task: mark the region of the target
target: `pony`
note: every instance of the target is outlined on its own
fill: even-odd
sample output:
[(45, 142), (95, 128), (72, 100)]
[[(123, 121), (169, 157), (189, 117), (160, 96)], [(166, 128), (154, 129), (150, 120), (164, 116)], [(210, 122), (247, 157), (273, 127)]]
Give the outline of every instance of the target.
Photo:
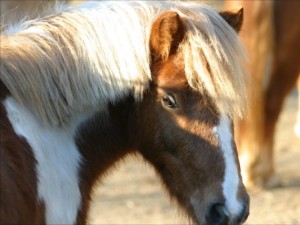
[(129, 154), (141, 154), (156, 170), (171, 197), (175, 199), (195, 224), (242, 224), (249, 214), (249, 198), (241, 177), (236, 149), (233, 137), (232, 117), (243, 115), (246, 100), (243, 64), (245, 53), (237, 34), (242, 24), (243, 12), (218, 12), (202, 4), (177, 2), (131, 2), (90, 2), (74, 7), (59, 5), (46, 14), (36, 19), (11, 25), (1, 35), (0, 93), (1, 187), (1, 224), (86, 224), (93, 186), (117, 161)]
[(300, 1), (226, 1), (224, 6), (228, 8), (235, 7), (243, 7), (245, 10), (244, 24), (243, 29), (240, 34), (242, 40), (249, 54), (249, 62), (247, 66), (247, 71), (249, 71), (250, 79), (248, 87), (248, 111), (243, 120), (235, 122), (236, 128), (236, 140), (239, 152), (242, 168), (242, 172), (245, 183), (250, 186), (274, 187), (280, 184), (278, 177), (276, 177), (274, 165), (274, 135), (277, 122), (285, 99), (288, 94), (295, 86), (300, 70), (300, 42), (300, 28), (298, 22), (300, 18), (299, 12), (300, 8)]

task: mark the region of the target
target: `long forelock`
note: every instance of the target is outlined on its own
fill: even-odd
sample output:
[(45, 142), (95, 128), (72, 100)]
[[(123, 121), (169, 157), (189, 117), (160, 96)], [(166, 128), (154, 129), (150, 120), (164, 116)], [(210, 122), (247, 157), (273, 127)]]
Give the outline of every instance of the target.
[(184, 58), (186, 77), (189, 84), (193, 89), (202, 93), (207, 93), (214, 101), (220, 113), (229, 115), (231, 117), (237, 116), (242, 117), (246, 109), (246, 97), (245, 85), (246, 79), (244, 67), (246, 58), (245, 51), (236, 33), (218, 13), (209, 7), (197, 4), (190, 6), (184, 6), (183, 10), (179, 11), (180, 15), (186, 20), (187, 28), (185, 40), (180, 47)]

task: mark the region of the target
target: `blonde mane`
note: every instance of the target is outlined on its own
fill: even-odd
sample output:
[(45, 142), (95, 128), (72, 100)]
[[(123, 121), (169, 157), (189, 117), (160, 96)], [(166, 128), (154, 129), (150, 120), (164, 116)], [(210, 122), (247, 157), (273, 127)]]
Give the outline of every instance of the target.
[[(59, 125), (67, 123), (74, 113), (86, 111), (92, 108), (100, 110), (105, 109), (108, 102), (115, 102), (132, 92), (137, 100), (141, 99), (151, 80), (149, 42), (150, 31), (153, 20), (162, 12), (168, 10), (174, 10), (186, 19), (188, 25), (186, 37), (180, 48), (184, 55), (187, 79), (192, 88), (202, 93), (206, 91), (216, 102), (217, 107), (221, 112), (231, 115), (242, 115), (245, 99), (243, 66), (244, 52), (236, 35), (231, 27), (220, 17), (218, 13), (206, 6), (195, 4), (180, 3), (122, 2), (95, 2), (72, 8), (66, 6), (56, 8), (45, 17), (11, 26), (1, 37), (1, 80), (7, 87), (13, 96), (22, 104), (28, 105), (47, 125)], [(208, 73), (207, 69), (206, 64), (210, 65)]]

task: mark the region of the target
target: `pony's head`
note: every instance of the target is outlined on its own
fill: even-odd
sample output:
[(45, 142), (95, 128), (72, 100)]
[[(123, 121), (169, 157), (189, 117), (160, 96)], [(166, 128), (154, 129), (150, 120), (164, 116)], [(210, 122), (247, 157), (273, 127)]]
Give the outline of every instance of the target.
[(188, 9), (180, 11), (167, 11), (160, 14), (153, 23), (150, 36), (150, 50), (152, 58), (151, 70), (152, 78), (150, 89), (145, 95), (137, 110), (137, 147), (146, 159), (152, 163), (161, 176), (164, 183), (169, 192), (187, 212), (197, 224), (240, 224), (246, 220), (249, 210), (249, 198), (242, 181), (235, 143), (233, 137), (232, 116), (242, 113), (243, 89), (242, 67), (239, 58), (241, 54), (235, 31), (239, 30), (242, 20), (242, 11), (235, 13), (226, 12), (219, 14), (205, 8), (201, 8), (197, 16), (197, 7), (193, 12)]

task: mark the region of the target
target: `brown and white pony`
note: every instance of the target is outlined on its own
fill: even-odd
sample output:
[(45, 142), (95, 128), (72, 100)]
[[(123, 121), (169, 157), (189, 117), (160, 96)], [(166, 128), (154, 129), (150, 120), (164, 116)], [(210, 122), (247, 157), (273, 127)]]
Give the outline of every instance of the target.
[[(288, 94), (295, 85), (300, 72), (300, 28), (299, 24), (300, 18), (300, 1), (226, 1), (226, 8), (243, 7), (245, 11), (243, 30), (239, 33), (249, 53), (249, 59), (248, 69), (251, 79), (249, 83), (248, 90), (249, 102), (247, 115), (241, 122), (237, 123), (236, 136), (237, 145), (239, 150), (243, 177), (247, 185), (260, 185), (268, 187), (273, 186), (278, 184), (278, 180), (274, 174), (274, 160), (273, 151), (275, 127), (285, 99)], [(299, 112), (299, 122), (300, 120), (300, 110)]]
[(237, 13), (224, 12), (220, 14), (208, 7), (192, 3), (90, 2), (77, 7), (57, 7), (53, 13), (37, 19), (10, 26), (1, 36), (0, 92), (1, 188), (1, 224), (86, 224), (91, 192), (96, 181), (118, 160), (128, 154), (138, 152), (156, 169), (168, 191), (196, 224), (241, 224), (246, 220), (249, 210), (249, 198), (241, 178), (232, 127), (232, 117), (243, 113), (243, 104), (245, 100), (243, 66), (244, 53), (235, 30), (239, 31), (242, 21), (242, 10)]

